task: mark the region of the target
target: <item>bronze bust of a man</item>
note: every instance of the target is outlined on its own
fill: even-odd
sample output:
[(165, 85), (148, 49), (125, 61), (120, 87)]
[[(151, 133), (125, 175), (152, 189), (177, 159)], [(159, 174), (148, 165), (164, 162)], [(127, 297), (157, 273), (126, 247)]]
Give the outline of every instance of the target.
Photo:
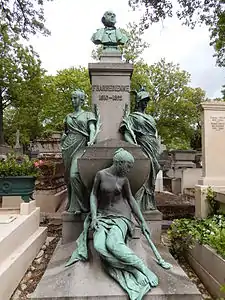
[(116, 20), (116, 16), (114, 12), (110, 11), (106, 11), (103, 16), (102, 18), (102, 22), (105, 27), (97, 30), (96, 33), (93, 34), (92, 39), (91, 39), (94, 44), (99, 45), (103, 45), (104, 50), (105, 49), (109, 48), (113, 49), (117, 49), (118, 44), (119, 45), (123, 45), (128, 41), (128, 37), (118, 29), (115, 26)]

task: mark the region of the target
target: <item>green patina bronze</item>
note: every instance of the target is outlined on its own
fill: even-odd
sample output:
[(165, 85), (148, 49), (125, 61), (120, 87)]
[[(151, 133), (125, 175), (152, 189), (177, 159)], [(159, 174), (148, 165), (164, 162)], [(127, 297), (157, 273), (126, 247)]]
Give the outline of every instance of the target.
[(152, 210), (156, 210), (155, 195), (154, 197), (155, 187), (155, 183), (157, 174), (160, 169), (160, 166), (158, 161), (160, 152), (159, 143), (155, 121), (151, 115), (145, 114), (145, 110), (150, 99), (149, 94), (143, 86), (140, 91), (135, 93), (136, 95), (136, 104), (135, 111), (129, 114), (126, 107), (123, 120), (120, 127), (120, 130), (124, 136), (125, 140), (130, 143), (140, 145), (144, 153), (149, 157), (151, 164), (151, 171), (147, 180), (144, 184), (136, 194), (135, 197), (140, 205), (142, 211)]
[(108, 50), (117, 50), (118, 45), (123, 45), (127, 43), (128, 39), (128, 38), (121, 30), (116, 28), (115, 26), (116, 20), (116, 16), (114, 12), (110, 11), (106, 11), (103, 16), (102, 19), (102, 23), (103, 23), (105, 27), (97, 30), (96, 33), (93, 34), (92, 39), (91, 39), (94, 44), (99, 45), (103, 45), (103, 49)]
[(127, 293), (131, 300), (141, 300), (146, 293), (153, 287), (158, 286), (158, 278), (130, 248), (126, 244), (127, 238), (132, 236), (134, 225), (131, 220), (131, 213), (136, 218), (140, 225), (143, 233), (147, 239), (156, 257), (158, 264), (164, 268), (169, 269), (171, 266), (163, 260), (150, 238), (150, 233), (142, 214), (138, 204), (132, 195), (129, 182), (126, 176), (132, 167), (134, 162), (133, 156), (128, 152), (121, 148), (116, 151), (113, 160), (113, 165), (106, 169), (101, 170), (96, 174), (93, 187), (90, 198), (91, 213), (86, 218), (84, 224), (84, 229), (77, 241), (77, 246), (66, 266), (70, 266), (77, 261), (88, 261), (88, 232), (89, 228), (94, 229), (93, 240), (94, 247), (100, 256), (105, 269), (111, 277), (115, 279)]
[(35, 182), (36, 178), (33, 176), (7, 176), (3, 177), (0, 177), (0, 196), (20, 196), (24, 202), (29, 202), (31, 201), (29, 200), (34, 198), (32, 197), (35, 187)]
[(71, 97), (73, 106), (74, 108), (74, 112), (67, 115), (64, 121), (65, 127), (65, 131), (61, 139), (62, 155), (65, 167), (67, 185), (68, 189), (68, 202), (66, 210), (73, 213), (88, 212), (88, 202), (84, 200), (87, 199), (86, 190), (81, 180), (77, 164), (77, 159), (84, 153), (86, 146), (92, 145), (95, 141), (97, 135), (100, 129), (100, 119), (98, 111), (95, 105), (95, 112), (88, 112), (83, 110), (82, 107), (86, 97), (84, 92), (78, 89), (73, 92)]

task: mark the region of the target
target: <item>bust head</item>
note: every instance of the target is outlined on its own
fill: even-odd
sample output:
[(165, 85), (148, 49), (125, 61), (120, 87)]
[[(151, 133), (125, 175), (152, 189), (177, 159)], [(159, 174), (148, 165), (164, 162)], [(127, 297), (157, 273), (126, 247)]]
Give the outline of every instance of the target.
[(116, 150), (113, 158), (113, 164), (115, 168), (116, 172), (119, 176), (126, 176), (129, 172), (130, 170), (133, 166), (134, 162), (134, 158), (131, 153), (127, 151), (122, 148), (120, 148)]
[(85, 100), (86, 96), (84, 91), (79, 89), (77, 89), (71, 93), (71, 97), (72, 103), (75, 109), (76, 108), (79, 106), (83, 105), (83, 104)]
[(116, 20), (116, 16), (114, 12), (110, 11), (106, 11), (103, 16), (101, 20), (105, 27), (115, 27)]

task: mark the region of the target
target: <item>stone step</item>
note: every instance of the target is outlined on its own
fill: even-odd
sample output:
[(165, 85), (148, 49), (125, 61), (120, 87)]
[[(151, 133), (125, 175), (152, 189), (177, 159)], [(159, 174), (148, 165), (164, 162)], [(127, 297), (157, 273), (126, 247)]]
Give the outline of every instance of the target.
[(35, 258), (46, 239), (47, 235), (47, 227), (40, 227), (22, 244), (18, 247), (13, 249), (14, 250), (11, 255), (8, 256), (0, 265), (0, 300), (9, 300), (11, 296), (26, 272), (34, 258)]
[(40, 210), (41, 209), (37, 208), (35, 210), (28, 215), (19, 215), (13, 214), (13, 216), (17, 216), (15, 217), (17, 218), (10, 223), (6, 224), (0, 224), (0, 264), (18, 247), (22, 244), (38, 229), (40, 221)]
[[(55, 300), (59, 299), (68, 300), (128, 300), (127, 295), (118, 284), (103, 271), (99, 257), (93, 248), (92, 241), (89, 242), (90, 250), (90, 258), (89, 262), (78, 262), (71, 266), (66, 268), (65, 264), (75, 248), (75, 243), (59, 244), (56, 249), (46, 271), (36, 289), (29, 299), (34, 300)], [(148, 267), (159, 277), (159, 286), (151, 290), (144, 298), (146, 300), (164, 300), (168, 299), (179, 300), (202, 300), (201, 295), (196, 286), (190, 280), (165, 247), (161, 246), (158, 248), (163, 258), (173, 265), (171, 270), (164, 270), (155, 262), (153, 253), (144, 239), (134, 239), (129, 242), (130, 246), (137, 255), (144, 260)]]

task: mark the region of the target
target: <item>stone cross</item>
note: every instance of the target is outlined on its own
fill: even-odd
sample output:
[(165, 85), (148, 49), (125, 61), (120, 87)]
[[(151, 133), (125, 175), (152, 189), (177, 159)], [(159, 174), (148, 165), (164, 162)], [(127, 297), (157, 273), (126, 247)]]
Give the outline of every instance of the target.
[(20, 132), (18, 129), (16, 132), (16, 141), (15, 148), (20, 148), (21, 147), (20, 144), (20, 139), (19, 141), (20, 137)]

